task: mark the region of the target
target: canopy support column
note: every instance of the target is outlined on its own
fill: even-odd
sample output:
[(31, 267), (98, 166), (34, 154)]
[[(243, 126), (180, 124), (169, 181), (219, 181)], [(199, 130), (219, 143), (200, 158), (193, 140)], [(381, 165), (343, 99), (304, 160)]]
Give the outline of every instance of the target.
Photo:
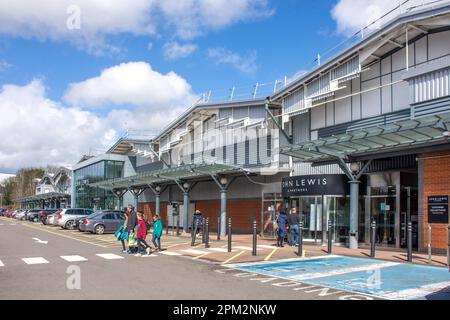
[(220, 232), (221, 237), (225, 237), (226, 233), (227, 219), (227, 194), (229, 186), (235, 181), (237, 177), (233, 177), (229, 180), (225, 177), (218, 178), (217, 176), (211, 175), (212, 178), (220, 189), (221, 200), (220, 223), (220, 230), (217, 231)]

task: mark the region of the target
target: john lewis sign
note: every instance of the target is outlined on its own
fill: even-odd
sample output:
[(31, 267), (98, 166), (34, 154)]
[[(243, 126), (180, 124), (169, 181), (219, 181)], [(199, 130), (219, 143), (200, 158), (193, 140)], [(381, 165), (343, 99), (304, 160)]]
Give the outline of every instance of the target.
[(344, 175), (309, 175), (305, 176), (299, 176), (282, 178), (282, 191), (283, 197), (301, 196), (310, 195), (341, 195), (348, 194), (349, 185), (347, 177)]

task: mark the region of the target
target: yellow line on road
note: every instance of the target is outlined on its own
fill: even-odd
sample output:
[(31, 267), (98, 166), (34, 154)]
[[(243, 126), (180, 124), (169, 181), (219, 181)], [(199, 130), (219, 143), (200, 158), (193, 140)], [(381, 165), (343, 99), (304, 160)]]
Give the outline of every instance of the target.
[(210, 254), (210, 252), (206, 252), (206, 253), (200, 255), (193, 258), (192, 259), (192, 260), (196, 260), (201, 258), (209, 254)]
[(177, 246), (190, 243), (191, 242), (182, 242), (184, 243), (180, 243), (169, 246), (167, 246), (167, 248), (171, 248)]
[(36, 227), (31, 225), (23, 225), (36, 230), (40, 230), (46, 232), (63, 237), (70, 239), (79, 241), (85, 243), (98, 246), (105, 248), (106, 248), (105, 246), (98, 244), (86, 241), (76, 238), (72, 237), (59, 233), (43, 229), (43, 228)]
[(278, 249), (279, 248), (275, 248), (265, 257), (264, 261), (268, 261)]
[(242, 251), (241, 251), (227, 260), (222, 263), (222, 264), (226, 264), (231, 261), (238, 257), (247, 251), (244, 250)]

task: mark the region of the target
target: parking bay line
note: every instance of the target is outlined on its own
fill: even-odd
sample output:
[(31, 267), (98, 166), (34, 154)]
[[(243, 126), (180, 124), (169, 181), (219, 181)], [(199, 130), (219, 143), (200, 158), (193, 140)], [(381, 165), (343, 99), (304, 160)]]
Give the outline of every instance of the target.
[(26, 225), (27, 227), (46, 232), (53, 234), (70, 239), (93, 245), (99, 246), (105, 248), (106, 248), (105, 246), (98, 244), (90, 242), (80, 239), (66, 235), (61, 233), (53, 232), (54, 231), (45, 230), (45, 228), (36, 227), (31, 225)]
[(247, 251), (245, 250), (243, 250), (241, 251), (227, 260), (222, 263), (222, 264), (226, 264), (231, 261), (238, 257)]

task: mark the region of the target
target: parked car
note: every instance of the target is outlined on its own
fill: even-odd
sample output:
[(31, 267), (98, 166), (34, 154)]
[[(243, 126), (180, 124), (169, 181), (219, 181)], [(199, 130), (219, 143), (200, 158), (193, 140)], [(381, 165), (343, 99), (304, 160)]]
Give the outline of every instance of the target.
[(54, 222), (55, 226), (56, 224), (58, 225), (64, 229), (74, 230), (76, 225), (76, 221), (77, 219), (85, 217), (94, 213), (94, 211), (90, 209), (73, 208), (70, 208), (66, 209), (62, 209), (57, 213), (56, 220), (57, 218), (57, 223)]
[(22, 210), (20, 211), (14, 215), (14, 218), (18, 220), (23, 220), (23, 219), (26, 215), (28, 211), (29, 210)]
[(4, 215), (6, 217), (11, 218), (11, 217), (13, 213), (13, 211), (11, 210), (9, 210), (5, 212)]
[(24, 220), (27, 220), (33, 222), (38, 222), (39, 218), (39, 213), (43, 210), (39, 209), (32, 209), (27, 212)]
[(41, 221), (45, 226), (47, 223), (47, 217), (52, 214), (53, 214), (60, 210), (58, 209), (44, 209), (39, 212), (39, 221)]
[(60, 210), (58, 210), (58, 211), (54, 213), (47, 216), (46, 218), (46, 222), (43, 224), (47, 225), (51, 225), (53, 226), (57, 225), (57, 215)]
[(93, 213), (86, 218), (82, 218), (79, 222), (78, 229), (83, 232), (89, 232), (97, 234), (113, 233), (125, 222), (125, 217), (122, 211), (116, 211), (112, 210), (110, 211), (106, 210)]
[(23, 212), (25, 210), (14, 210), (11, 215), (10, 217), (13, 218), (15, 218), (16, 215)]
[(5, 208), (4, 208), (0, 208), (0, 216), (4, 216), (4, 214), (9, 210)]

